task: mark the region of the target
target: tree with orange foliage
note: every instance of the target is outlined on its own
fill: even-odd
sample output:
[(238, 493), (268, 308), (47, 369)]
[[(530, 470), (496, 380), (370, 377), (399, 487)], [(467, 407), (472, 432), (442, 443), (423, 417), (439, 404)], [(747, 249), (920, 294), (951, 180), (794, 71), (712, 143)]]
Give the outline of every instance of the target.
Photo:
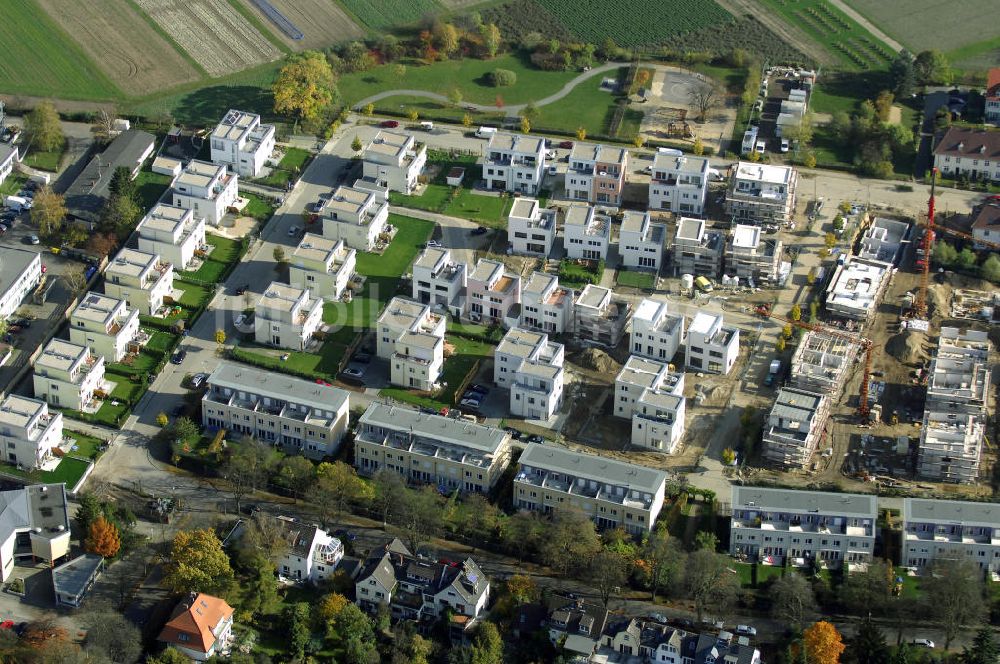
[(56, 624), (53, 618), (42, 618), (31, 622), (26, 625), (21, 637), (21, 642), (33, 649), (38, 649), (51, 642), (69, 642), (69, 635), (66, 629)]
[(121, 545), (119, 533), (117, 527), (103, 517), (99, 517), (91, 524), (88, 536), (84, 544), (85, 550), (102, 556), (106, 558), (111, 558), (118, 554)]
[(811, 664), (839, 664), (841, 654), (845, 651), (845, 647), (841, 635), (834, 625), (825, 621), (818, 621), (804, 631), (803, 636), (803, 644), (805, 648), (806, 660)]

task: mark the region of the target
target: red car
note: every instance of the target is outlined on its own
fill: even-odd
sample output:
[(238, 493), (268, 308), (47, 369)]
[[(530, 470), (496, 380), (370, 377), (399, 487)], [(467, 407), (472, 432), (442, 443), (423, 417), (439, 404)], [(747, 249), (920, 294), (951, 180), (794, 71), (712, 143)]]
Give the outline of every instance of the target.
[(986, 200), (992, 202), (1000, 202), (1000, 195), (991, 195), (986, 197)]
[(396, 128), (399, 126), (399, 122), (394, 120), (386, 120), (382, 122), (381, 121), (380, 126), (384, 128)]

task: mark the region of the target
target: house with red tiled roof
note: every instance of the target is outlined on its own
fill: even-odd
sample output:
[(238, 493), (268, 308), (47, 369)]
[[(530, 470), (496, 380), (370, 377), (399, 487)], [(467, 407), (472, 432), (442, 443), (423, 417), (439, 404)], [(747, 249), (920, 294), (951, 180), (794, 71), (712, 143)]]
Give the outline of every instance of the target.
[(985, 94), (985, 122), (1000, 126), (1000, 68), (993, 68), (988, 71), (987, 86)]
[(952, 126), (937, 140), (934, 150), (934, 166), (938, 168), (943, 176), (951, 178), (964, 176), (974, 180), (987, 180), (1000, 181), (1000, 130), (986, 130), (969, 127), (958, 127)]
[(159, 635), (158, 640), (176, 649), (193, 660), (200, 662), (227, 650), (232, 634), (234, 609), (223, 600), (203, 593), (191, 593), (191, 595), (179, 604)]
[(1000, 203), (990, 202), (975, 210), (972, 217), (971, 232), (975, 239), (976, 248), (985, 248), (990, 245), (1000, 245)]

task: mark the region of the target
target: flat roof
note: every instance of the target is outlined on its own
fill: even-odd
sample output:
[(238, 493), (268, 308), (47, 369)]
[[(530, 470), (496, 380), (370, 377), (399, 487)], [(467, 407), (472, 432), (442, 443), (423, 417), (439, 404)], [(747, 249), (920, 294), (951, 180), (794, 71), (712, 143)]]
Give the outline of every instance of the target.
[(558, 286), (558, 277), (544, 272), (534, 271), (522, 289), (522, 296), (526, 294), (542, 294), (552, 285)]
[(784, 387), (779, 390), (770, 414), (792, 421), (810, 421), (821, 406), (824, 397), (806, 391)]
[(224, 175), (227, 169), (226, 164), (218, 165), (208, 162), (197, 160), (191, 160), (185, 167), (181, 174), (177, 177), (176, 182), (202, 188), (208, 187), (215, 178), (220, 175)]
[(508, 216), (524, 218), (533, 218), (539, 206), (539, 202), (535, 199), (526, 197), (515, 198)]
[(450, 255), (449, 249), (434, 247), (427, 247), (421, 253), (415, 262), (415, 266), (428, 269), (432, 269), (438, 265), (439, 261), (446, 260)]
[(867, 310), (876, 305), (876, 299), (883, 280), (888, 277), (888, 271), (886, 265), (878, 265), (851, 257), (838, 269), (837, 273), (828, 289), (827, 304), (852, 309)]
[(324, 204), (324, 210), (332, 210), (353, 215), (358, 215), (365, 206), (369, 204), (369, 200), (374, 198), (374, 193), (369, 191), (348, 186), (340, 186), (333, 192), (333, 196)]
[(35, 362), (35, 366), (47, 367), (59, 370), (67, 371), (83, 357), (89, 354), (89, 347), (54, 337), (45, 347), (42, 353)]
[[(415, 435), (488, 454), (495, 454), (509, 439), (509, 434), (502, 429), (438, 415), (428, 414), (409, 407), (391, 405), (378, 402), (372, 402), (359, 420), (359, 425), (369, 425), (399, 432), (405, 432)], [(364, 437), (359, 428), (359, 436)]]
[(504, 132), (494, 132), (489, 140), (488, 149), (506, 150), (529, 154), (536, 154), (542, 151), (544, 146), (544, 142), (542, 138), (520, 134)]
[(306, 293), (307, 289), (298, 288), (294, 286), (272, 281), (258, 300), (258, 306), (262, 306), (274, 310), (278, 310), (291, 311), (301, 298)]
[(489, 259), (480, 259), (475, 266), (468, 279), (482, 282), (486, 282), (495, 276), (498, 271), (502, 274), (505, 272), (505, 265), (501, 262)]
[(75, 318), (102, 323), (106, 323), (111, 317), (118, 307), (124, 304), (124, 300), (116, 298), (104, 294), (88, 291), (72, 314), (70, 318)]
[(616, 378), (616, 383), (621, 382), (648, 389), (653, 389), (658, 386), (660, 376), (668, 370), (667, 364), (653, 360), (632, 355), (628, 359)]
[(719, 315), (711, 314), (704, 312), (699, 312), (692, 321), (689, 327), (689, 333), (709, 334), (717, 321), (723, 321), (723, 316)]
[(387, 325), (397, 330), (409, 330), (420, 320), (431, 313), (431, 307), (397, 295), (389, 301), (379, 316), (377, 321), (379, 325)]
[(184, 225), (193, 218), (193, 211), (163, 203), (156, 203), (139, 223), (140, 234), (142, 228), (173, 233), (180, 226)]
[(206, 381), (211, 385), (241, 391), (310, 407), (318, 410), (338, 412), (348, 401), (350, 395), (344, 390), (289, 376), (285, 374), (263, 370), (248, 366), (227, 361), (221, 361)]
[(649, 223), (651, 217), (649, 211), (643, 212), (640, 211), (626, 210), (623, 215), (621, 225), (621, 232), (630, 232), (641, 233), (645, 225)]
[(365, 152), (372, 152), (386, 155), (397, 158), (405, 152), (409, 143), (415, 139), (411, 136), (394, 132), (379, 131), (365, 149)]
[(40, 261), (40, 252), (11, 247), (0, 247), (0, 289), (4, 292), (20, 279), (22, 275), (26, 272), (33, 262)]
[(571, 150), (570, 159), (606, 163), (621, 164), (625, 161), (627, 153), (627, 149), (611, 146), (606, 146), (601, 144), (581, 143), (577, 142)]
[(52, 570), (52, 580), (55, 593), (68, 595), (74, 597), (79, 597), (87, 590), (91, 581), (103, 566), (103, 556), (88, 553), (79, 556), (57, 567)]
[(761, 229), (759, 226), (742, 225), (737, 225), (733, 233), (733, 247), (750, 249), (755, 248), (759, 245), (760, 241)]
[(742, 508), (750, 507), (763, 509), (784, 510), (791, 510), (799, 512), (813, 512), (838, 516), (854, 516), (874, 519), (876, 515), (876, 496), (870, 495), (756, 487), (733, 485), (732, 490), (732, 506)]
[(575, 305), (592, 308), (600, 308), (607, 302), (609, 297), (613, 293), (610, 289), (592, 284), (587, 284), (577, 298)]
[(677, 228), (676, 237), (686, 239), (696, 240), (700, 241), (704, 233), (706, 226), (706, 222), (701, 219), (682, 217), (677, 223)]
[(541, 469), (562, 472), (577, 478), (581, 478), (654, 494), (665, 484), (667, 477), (665, 472), (634, 464), (620, 461), (601, 456), (573, 451), (553, 445), (529, 443), (522, 453), (518, 463)]
[(8, 394), (0, 404), (0, 422), (15, 427), (22, 428), (26, 427), (30, 420), (40, 412), (46, 409), (46, 402), (35, 399), (14, 394)]
[(586, 235), (606, 237), (610, 236), (610, 218), (606, 215), (597, 213), (592, 206), (570, 205), (567, 209), (564, 216), (564, 227), (576, 226), (583, 227)]
[(637, 319), (654, 325), (662, 316), (669, 314), (669, 304), (665, 301), (656, 300), (649, 298), (643, 298), (637, 306), (633, 316), (633, 320)]
[(961, 523), (967, 525), (979, 525), (995, 528), (1000, 528), (1000, 504), (991, 502), (974, 502), (950, 500), (911, 498), (904, 498), (904, 508), (903, 513), (904, 523), (911, 521), (933, 521), (953, 523)]
[(666, 154), (657, 152), (654, 156), (652, 170), (661, 170), (680, 173), (706, 173), (709, 167), (709, 160), (703, 157), (689, 156), (679, 156)]
[(496, 348), (496, 353), (500, 353), (525, 358), (529, 356), (538, 348), (546, 343), (548, 338), (545, 333), (528, 330), (518, 327), (513, 327), (507, 331), (503, 338)]
[(238, 140), (247, 134), (260, 120), (260, 116), (256, 114), (238, 110), (230, 109), (213, 131), (212, 137), (230, 140)]
[(114, 259), (109, 262), (105, 271), (106, 274), (116, 274), (135, 277), (139, 277), (147, 269), (158, 262), (159, 257), (155, 254), (129, 248), (125, 248), (120, 250)]
[(38, 529), (34, 536), (49, 539), (68, 534), (70, 527), (65, 484), (34, 484), (21, 489), (0, 492), (0, 541), (7, 541), (14, 532)]
[(343, 251), (345, 257), (355, 250), (346, 248), (342, 240), (336, 240), (312, 233), (306, 233), (292, 254), (292, 258), (299, 258), (327, 263), (332, 258), (336, 261), (338, 252)]
[(749, 162), (739, 162), (735, 171), (737, 179), (746, 180), (752, 180), (769, 184), (790, 184), (794, 170), (792, 167), (753, 163)]

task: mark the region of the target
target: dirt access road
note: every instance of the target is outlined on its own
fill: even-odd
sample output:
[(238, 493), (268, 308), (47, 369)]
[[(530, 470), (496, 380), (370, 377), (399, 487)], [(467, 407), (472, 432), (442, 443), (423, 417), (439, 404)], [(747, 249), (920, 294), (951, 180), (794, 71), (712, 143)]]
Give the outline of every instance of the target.
[(840, 60), (817, 43), (803, 31), (797, 27), (786, 22), (778, 14), (765, 11), (761, 11), (761, 5), (755, 0), (717, 0), (721, 6), (734, 15), (749, 15), (756, 19), (785, 41), (805, 54), (815, 59), (818, 64), (825, 65), (836, 64)]

